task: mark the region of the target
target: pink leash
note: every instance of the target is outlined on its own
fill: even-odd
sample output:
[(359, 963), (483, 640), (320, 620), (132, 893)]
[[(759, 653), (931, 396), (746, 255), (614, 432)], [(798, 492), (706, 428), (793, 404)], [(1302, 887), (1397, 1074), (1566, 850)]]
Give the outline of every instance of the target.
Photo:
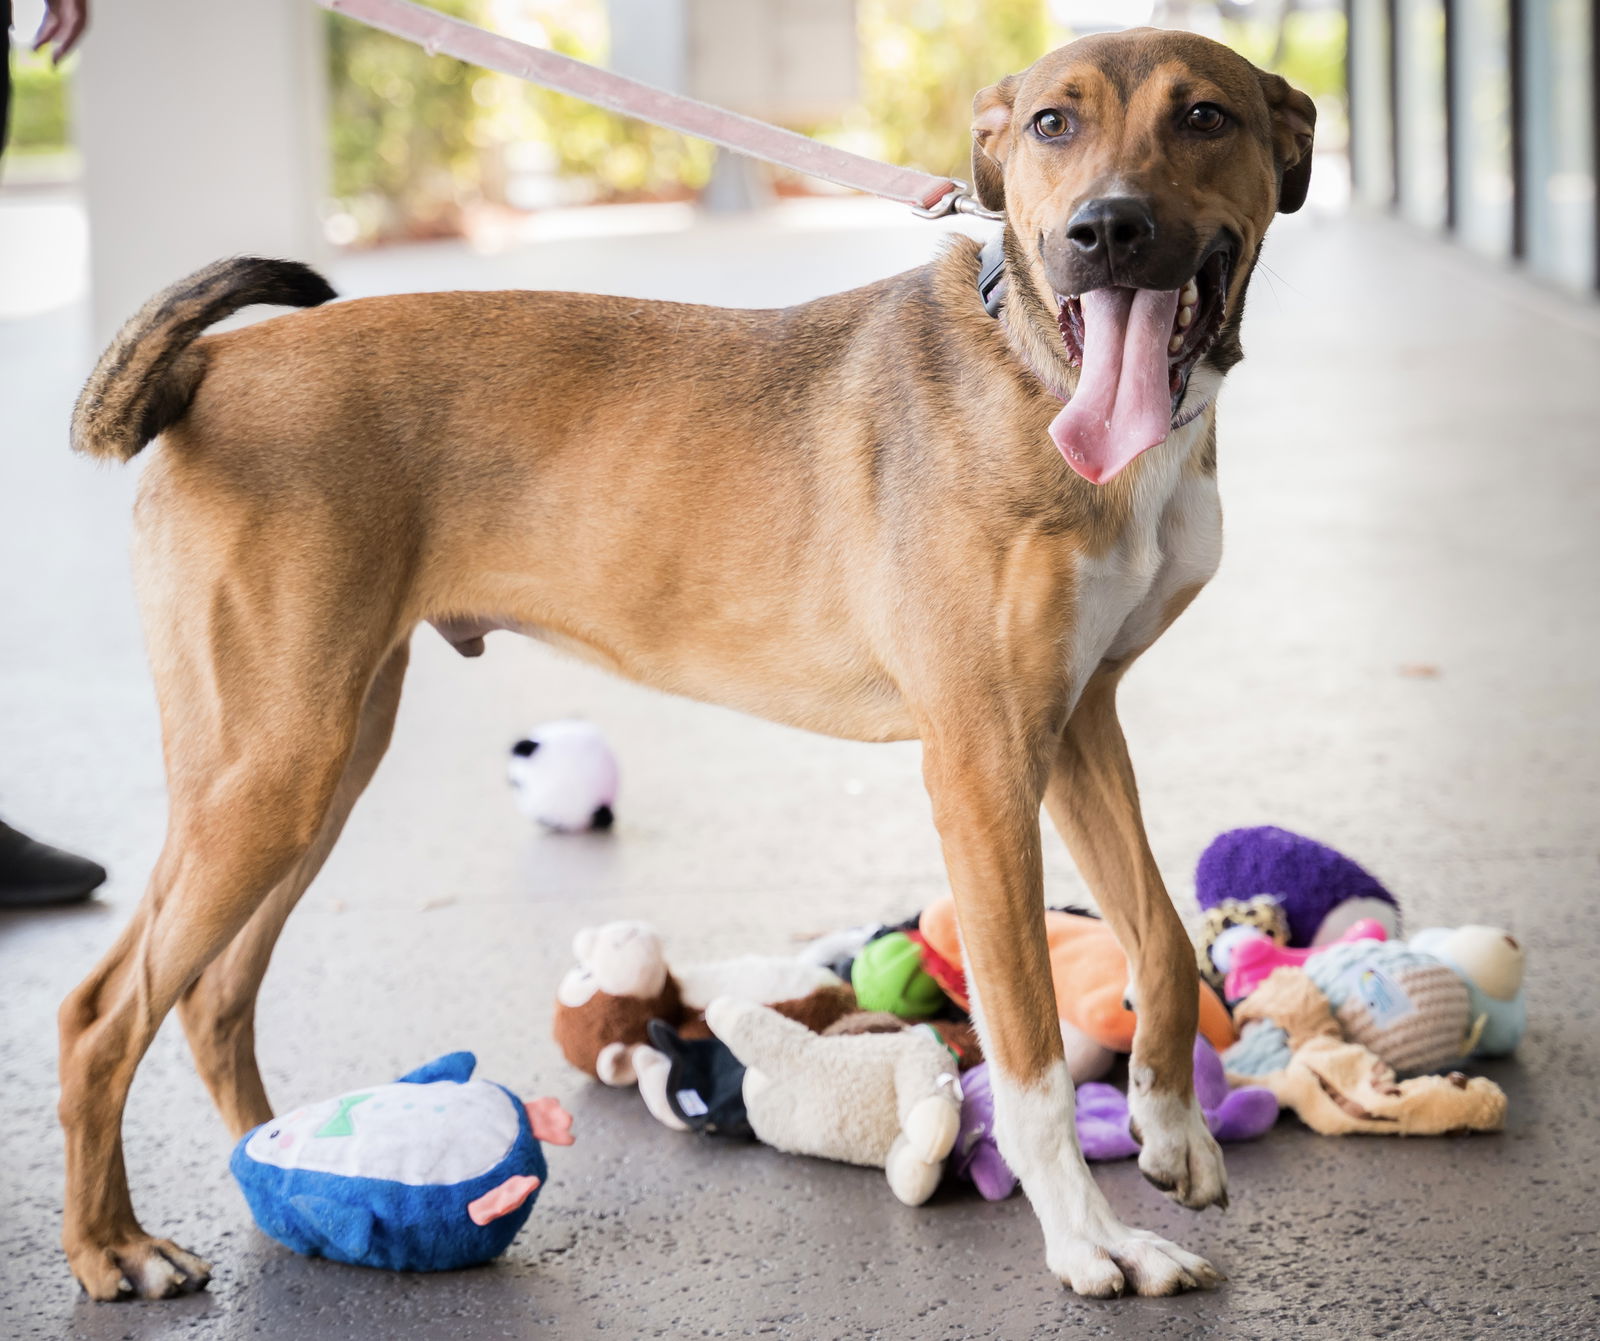
[(847, 187), (907, 205), (923, 218), (936, 218), (956, 212), (993, 220), (1004, 217), (980, 205), (963, 181), (882, 163), (704, 102), (668, 92), (559, 54), (500, 36), (406, 0), (316, 0), (322, 7), (422, 46), (429, 54), (444, 54), (568, 94), (601, 107), (714, 143), (720, 146)]

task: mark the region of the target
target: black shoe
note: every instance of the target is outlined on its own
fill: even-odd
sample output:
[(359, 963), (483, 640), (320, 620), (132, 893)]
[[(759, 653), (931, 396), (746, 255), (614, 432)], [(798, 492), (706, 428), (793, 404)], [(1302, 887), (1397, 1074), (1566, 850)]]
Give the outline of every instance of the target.
[(107, 871), (97, 863), (32, 839), (0, 820), (0, 909), (42, 906), (82, 901), (107, 879)]

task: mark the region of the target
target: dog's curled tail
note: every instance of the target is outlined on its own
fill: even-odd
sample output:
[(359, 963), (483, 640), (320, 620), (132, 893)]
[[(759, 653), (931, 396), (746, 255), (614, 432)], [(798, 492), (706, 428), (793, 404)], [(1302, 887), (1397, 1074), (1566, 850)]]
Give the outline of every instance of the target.
[(156, 295), (125, 323), (96, 365), (79, 396), (71, 420), (71, 444), (76, 451), (104, 459), (129, 460), (151, 440), (184, 416), (205, 371), (205, 360), (191, 344), (209, 326), (245, 307), (259, 303), (310, 308), (337, 296), (327, 281), (306, 265), (291, 261), (239, 256), (213, 263)]

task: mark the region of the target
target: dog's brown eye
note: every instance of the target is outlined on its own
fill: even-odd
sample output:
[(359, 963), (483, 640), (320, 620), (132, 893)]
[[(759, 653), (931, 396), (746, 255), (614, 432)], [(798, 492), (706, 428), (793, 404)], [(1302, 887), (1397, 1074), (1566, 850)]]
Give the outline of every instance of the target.
[(1068, 122), (1062, 113), (1054, 109), (1047, 109), (1037, 114), (1034, 120), (1034, 125), (1039, 134), (1047, 138), (1058, 138), (1068, 130)]
[(1190, 109), (1186, 117), (1186, 123), (1190, 129), (1203, 133), (1212, 133), (1220, 129), (1226, 121), (1226, 115), (1219, 106), (1208, 103), (1200, 103)]

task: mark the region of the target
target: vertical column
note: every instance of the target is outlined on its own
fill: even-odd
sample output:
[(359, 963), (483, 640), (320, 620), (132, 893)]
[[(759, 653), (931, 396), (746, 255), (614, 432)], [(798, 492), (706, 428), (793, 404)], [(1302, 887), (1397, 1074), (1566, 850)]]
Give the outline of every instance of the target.
[(305, 0), (116, 0), (95, 6), (77, 80), (78, 120), (89, 222), (93, 339), (103, 341), (151, 293), (217, 257), (253, 253), (315, 260), (323, 248), (318, 212), (326, 180), (325, 79), (321, 12)]

